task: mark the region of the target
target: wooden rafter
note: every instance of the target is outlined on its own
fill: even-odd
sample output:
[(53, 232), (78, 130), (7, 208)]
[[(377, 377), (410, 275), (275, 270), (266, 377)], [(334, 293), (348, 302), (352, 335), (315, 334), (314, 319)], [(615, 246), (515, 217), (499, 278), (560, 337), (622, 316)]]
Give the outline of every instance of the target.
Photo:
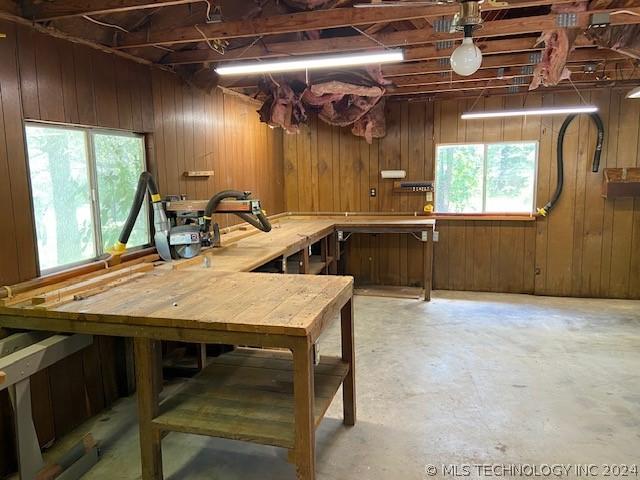
[[(121, 37), (118, 46), (122, 48), (131, 48), (155, 45), (167, 45), (185, 43), (201, 42), (204, 36), (210, 40), (261, 36), (333, 28), (364, 25), (451, 15), (460, 10), (457, 5), (445, 6), (380, 8), (363, 9), (355, 8), (342, 8), (289, 14), (239, 21), (197, 25), (197, 30), (194, 26), (156, 31), (134, 33)], [(554, 3), (569, 3), (569, 0), (562, 0), (554, 2), (547, 0), (512, 0), (508, 7), (496, 6), (488, 2), (484, 8), (486, 10), (547, 5)]]
[[(477, 90), (504, 88), (512, 87), (518, 85), (511, 79), (505, 79), (499, 80), (495, 79), (490, 79), (470, 81), (462, 83), (456, 82), (442, 84), (422, 85), (390, 88), (387, 92), (389, 96), (422, 94), (442, 92)], [(640, 80), (640, 74), (636, 73), (631, 77), (628, 73), (630, 71), (628, 70), (609, 71), (610, 80), (607, 82), (620, 81), (627, 82)], [(599, 83), (594, 74), (574, 73), (571, 78), (572, 82), (577, 85), (582, 83), (595, 84)], [(526, 78), (532, 75), (523, 75), (518, 77)], [(540, 91), (546, 91), (542, 86)]]
[[(220, 54), (212, 50), (198, 50), (180, 51), (169, 54), (163, 60), (163, 64), (183, 64), (209, 62), (219, 62), (243, 59), (269, 58), (285, 56), (361, 50), (380, 46), (366, 36), (349, 36), (297, 42), (274, 43), (263, 45), (257, 44), (249, 48), (233, 50)], [(482, 31), (482, 38), (539, 33), (544, 30), (556, 28), (558, 23), (558, 13), (533, 17), (527, 17), (485, 22)], [(377, 41), (389, 47), (405, 47), (409, 45), (429, 44), (461, 38), (461, 33), (454, 34), (437, 32), (430, 26), (422, 30), (410, 30), (380, 34), (375, 36)], [(634, 24), (640, 23), (640, 7), (624, 9), (633, 13), (611, 16), (611, 25)], [(588, 28), (590, 16), (594, 11), (577, 13), (576, 28)], [(616, 9), (607, 9), (596, 12), (610, 12)]]
[(161, 0), (157, 1), (143, 0), (57, 0), (59, 1), (35, 2), (33, 1), (25, 2), (24, 11), (24, 16), (37, 22), (88, 15), (107, 14), (111, 13), (188, 4), (202, 2), (202, 0)]
[[(448, 64), (436, 62), (420, 62), (397, 65), (386, 67), (390, 70), (383, 70), (383, 74), (397, 86), (412, 86), (447, 83), (460, 83), (485, 79), (498, 79), (499, 68), (504, 68), (503, 78), (513, 78), (521, 76), (530, 76), (532, 73), (522, 73), (522, 67), (532, 67), (537, 64), (538, 58), (527, 53), (507, 54), (488, 56), (484, 60), (480, 71), (472, 76), (464, 77), (454, 74)], [(568, 60), (569, 66), (582, 68), (586, 63), (613, 62), (619, 62), (627, 59), (624, 55), (607, 49), (583, 48), (571, 53)], [(229, 88), (251, 88), (257, 86), (259, 77), (252, 77), (238, 80), (228, 80), (222, 84)], [(413, 67), (411, 70), (405, 67)]]

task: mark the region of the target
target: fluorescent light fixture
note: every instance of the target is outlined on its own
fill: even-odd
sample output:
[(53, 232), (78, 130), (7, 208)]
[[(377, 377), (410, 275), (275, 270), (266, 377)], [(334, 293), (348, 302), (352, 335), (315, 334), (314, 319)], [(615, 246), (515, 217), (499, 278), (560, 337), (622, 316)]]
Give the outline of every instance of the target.
[(260, 62), (253, 62), (219, 67), (214, 70), (220, 75), (232, 75), (255, 74), (281, 72), (302, 71), (316, 69), (323, 69), (335, 67), (350, 67), (362, 65), (375, 64), (394, 62), (400, 62), (404, 60), (404, 55), (402, 50), (388, 50), (390, 51), (357, 54), (345, 55), (301, 57), (291, 60), (270, 61)]
[(523, 116), (546, 115), (578, 114), (581, 113), (593, 113), (598, 111), (598, 108), (594, 106), (579, 106), (575, 107), (557, 107), (526, 109), (492, 111), (465, 112), (461, 115), (461, 119), (467, 120), (474, 119), (479, 119)]
[(636, 87), (627, 94), (626, 97), (627, 98), (633, 99), (640, 98), (640, 87)]

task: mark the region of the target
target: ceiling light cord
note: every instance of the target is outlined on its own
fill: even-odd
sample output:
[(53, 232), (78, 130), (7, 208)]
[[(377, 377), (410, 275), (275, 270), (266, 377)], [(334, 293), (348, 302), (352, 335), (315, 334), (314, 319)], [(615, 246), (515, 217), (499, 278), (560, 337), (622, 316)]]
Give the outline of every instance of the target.
[(219, 54), (224, 55), (224, 51), (221, 47), (216, 47), (213, 43), (200, 28), (198, 25), (194, 25), (194, 28), (199, 32), (210, 49), (218, 53)]
[(391, 48), (381, 42), (371, 35), (353, 25), (350, 26), (350, 27), (364, 36), (375, 43), (387, 50)]
[(107, 27), (116, 29), (128, 34), (128, 33), (131, 33), (126, 29), (118, 25), (100, 21), (95, 19), (88, 15), (83, 15), (82, 18), (95, 24)]

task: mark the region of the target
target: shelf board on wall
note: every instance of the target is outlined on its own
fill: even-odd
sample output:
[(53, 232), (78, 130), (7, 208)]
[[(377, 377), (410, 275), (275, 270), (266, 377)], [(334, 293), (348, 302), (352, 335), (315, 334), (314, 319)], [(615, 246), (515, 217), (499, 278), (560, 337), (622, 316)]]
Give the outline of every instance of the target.
[(201, 170), (199, 171), (186, 171), (182, 174), (186, 177), (193, 178), (207, 178), (215, 175), (213, 170)]

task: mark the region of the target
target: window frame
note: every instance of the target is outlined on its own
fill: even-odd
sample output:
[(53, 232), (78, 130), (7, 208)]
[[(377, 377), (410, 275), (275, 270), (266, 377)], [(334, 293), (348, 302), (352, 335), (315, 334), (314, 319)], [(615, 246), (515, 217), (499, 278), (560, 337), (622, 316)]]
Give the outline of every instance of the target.
[[(436, 193), (437, 196), (438, 184), (437, 174), (438, 170), (438, 148), (440, 147), (478, 145), (483, 145), (482, 207), (482, 212), (443, 212), (435, 211), (436, 214), (449, 215), (476, 215), (474, 216), (507, 214), (510, 215), (531, 215), (536, 212), (537, 197), (538, 177), (540, 154), (540, 140), (534, 140), (496, 141), (484, 142), (486, 141), (450, 142), (436, 143), (434, 151), (434, 178)], [(531, 210), (523, 212), (486, 212), (486, 203), (487, 195), (486, 188), (488, 157), (488, 150), (490, 145), (504, 145), (507, 144), (535, 144), (535, 161), (533, 191)], [(434, 195), (434, 206), (436, 203), (436, 198)]]
[[(23, 125), (25, 144), (25, 152), (27, 167), (30, 199), (32, 213), (32, 220), (36, 252), (37, 267), (39, 275), (46, 275), (85, 265), (104, 258), (105, 253), (99, 253), (106, 248), (103, 242), (99, 197), (96, 156), (94, 138), (96, 134), (142, 139), (142, 171), (148, 171), (147, 146), (147, 136), (143, 133), (135, 132), (126, 130), (87, 126), (55, 122), (25, 119)], [(86, 155), (89, 192), (91, 203), (95, 256), (87, 259), (50, 268), (42, 269), (40, 264), (33, 199), (33, 187), (31, 181), (31, 168), (28, 149), (27, 126), (42, 128), (47, 128), (79, 131), (83, 133), (85, 138), (85, 155)], [(150, 246), (152, 234), (151, 215), (151, 209), (147, 209), (148, 240), (146, 244), (127, 248), (127, 251), (141, 250)]]

